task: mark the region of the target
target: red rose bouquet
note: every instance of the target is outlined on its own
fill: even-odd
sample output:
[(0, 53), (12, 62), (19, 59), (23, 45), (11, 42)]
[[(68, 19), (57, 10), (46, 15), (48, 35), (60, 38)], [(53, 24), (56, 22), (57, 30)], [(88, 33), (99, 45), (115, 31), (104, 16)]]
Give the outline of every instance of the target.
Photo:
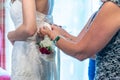
[(43, 37), (45, 38), (41, 41), (37, 43), (39, 51), (40, 51), (41, 57), (47, 61), (51, 61), (54, 60), (55, 54), (55, 50), (54, 49), (55, 47), (52, 40), (50, 40), (50, 39), (47, 35)]

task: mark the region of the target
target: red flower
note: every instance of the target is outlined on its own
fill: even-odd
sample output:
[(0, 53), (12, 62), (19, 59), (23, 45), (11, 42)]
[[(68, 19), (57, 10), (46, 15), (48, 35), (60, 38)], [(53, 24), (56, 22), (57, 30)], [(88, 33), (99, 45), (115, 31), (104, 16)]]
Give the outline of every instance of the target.
[(40, 47), (39, 50), (42, 54), (50, 54), (51, 52), (51, 51), (44, 47)]

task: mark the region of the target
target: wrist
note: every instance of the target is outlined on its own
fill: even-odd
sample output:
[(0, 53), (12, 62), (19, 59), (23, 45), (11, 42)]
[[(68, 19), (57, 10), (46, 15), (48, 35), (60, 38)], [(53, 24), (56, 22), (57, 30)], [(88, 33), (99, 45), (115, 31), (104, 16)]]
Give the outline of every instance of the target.
[(59, 35), (55, 37), (53, 41), (54, 44), (56, 45), (56, 44), (60, 39), (61, 37)]
[(51, 33), (50, 36), (51, 40), (54, 40), (58, 35), (59, 34), (55, 34)]

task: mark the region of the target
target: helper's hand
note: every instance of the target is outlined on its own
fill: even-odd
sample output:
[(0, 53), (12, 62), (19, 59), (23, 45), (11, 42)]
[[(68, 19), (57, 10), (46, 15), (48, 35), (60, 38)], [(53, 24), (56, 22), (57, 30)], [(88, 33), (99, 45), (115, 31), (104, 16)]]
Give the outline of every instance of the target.
[(51, 25), (51, 29), (50, 29), (46, 26), (40, 28), (40, 33), (43, 35), (47, 35), (53, 40), (56, 36), (61, 35), (60, 28), (59, 26), (55, 25)]

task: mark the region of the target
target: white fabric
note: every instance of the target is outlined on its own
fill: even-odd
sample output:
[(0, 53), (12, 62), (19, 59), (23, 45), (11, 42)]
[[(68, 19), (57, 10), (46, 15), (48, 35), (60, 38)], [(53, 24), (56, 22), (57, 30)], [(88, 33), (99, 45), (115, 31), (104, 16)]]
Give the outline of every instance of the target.
[[(33, 36), (28, 38), (27, 41), (16, 41), (14, 44), (12, 54), (12, 71), (11, 80), (57, 80), (55, 79), (54, 78), (54, 74), (57, 74), (53, 72), (55, 72), (55, 62), (47, 62), (40, 57), (40, 53), (38, 49), (37, 50), (36, 41), (36, 34)], [(22, 5), (20, 1), (21, 0), (17, 0), (12, 4), (11, 9), (11, 16), (16, 28), (20, 25), (21, 25), (22, 21)], [(44, 14), (37, 12), (36, 13), (37, 26), (39, 26), (39, 28), (42, 24), (43, 26), (43, 23), (45, 16)]]

